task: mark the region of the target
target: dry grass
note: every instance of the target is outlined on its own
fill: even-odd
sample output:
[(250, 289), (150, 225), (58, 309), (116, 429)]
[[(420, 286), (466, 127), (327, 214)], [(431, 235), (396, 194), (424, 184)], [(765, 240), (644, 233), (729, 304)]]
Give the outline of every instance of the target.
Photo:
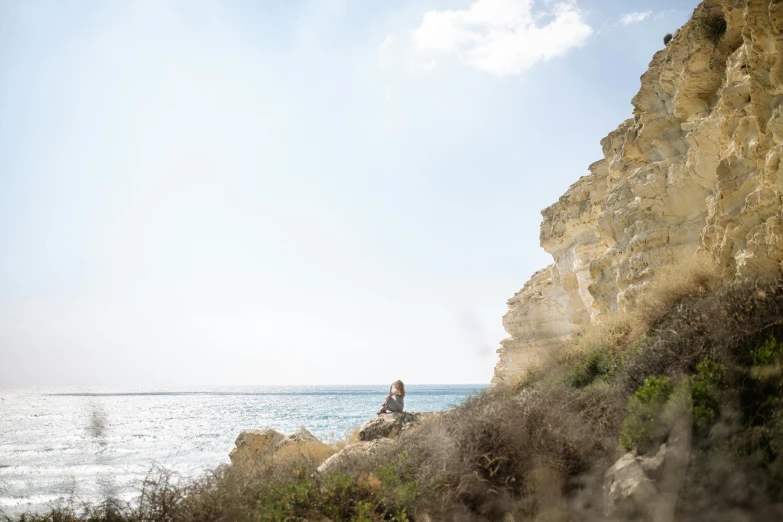
[(660, 269), (646, 287), (629, 311), (637, 323), (635, 331), (638, 332), (647, 330), (656, 324), (676, 306), (689, 299), (700, 297), (726, 285), (730, 279), (730, 273), (707, 254), (695, 255), (680, 263)]
[(360, 426), (346, 433), (344, 437), (340, 439), (333, 437), (328, 441), (327, 445), (335, 451), (335, 453), (345, 448), (346, 446), (360, 442), (359, 436), (359, 432), (361, 428)]

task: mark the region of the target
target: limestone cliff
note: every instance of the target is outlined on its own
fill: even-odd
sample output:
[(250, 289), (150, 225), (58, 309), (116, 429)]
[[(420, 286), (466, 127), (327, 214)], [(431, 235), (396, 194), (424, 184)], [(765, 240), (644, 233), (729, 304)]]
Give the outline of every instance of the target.
[[(553, 264), (535, 274), (510, 301), (503, 323), (510, 337), (502, 341), (493, 382), (507, 382), (552, 347), (589, 322), (610, 311), (631, 307), (640, 288), (663, 266), (675, 263), (698, 251), (709, 252), (741, 278), (769, 277), (780, 273), (783, 256), (783, 170), (781, 166), (783, 140), (783, 0), (706, 0), (695, 9), (692, 19), (676, 33), (670, 43), (655, 55), (641, 81), (641, 89), (633, 100), (634, 114), (601, 142), (604, 158), (590, 166), (590, 174), (577, 180), (557, 202), (543, 211), (540, 238), (542, 247), (555, 258)], [(719, 33), (713, 35), (705, 24), (717, 22)]]

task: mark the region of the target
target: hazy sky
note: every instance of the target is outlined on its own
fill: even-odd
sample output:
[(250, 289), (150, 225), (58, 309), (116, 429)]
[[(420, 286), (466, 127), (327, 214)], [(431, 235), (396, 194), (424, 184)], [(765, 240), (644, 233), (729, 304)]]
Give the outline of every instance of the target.
[(0, 0), (0, 386), (146, 386), (387, 383), (397, 378), (413, 383), (481, 383), (491, 379), (507, 301), (550, 258), (538, 247), (539, 211), (555, 201), (600, 155), (599, 140), (631, 114), (630, 101), (654, 52), (663, 47), (662, 38), (687, 20), (697, 0), (487, 0), (73, 1)]

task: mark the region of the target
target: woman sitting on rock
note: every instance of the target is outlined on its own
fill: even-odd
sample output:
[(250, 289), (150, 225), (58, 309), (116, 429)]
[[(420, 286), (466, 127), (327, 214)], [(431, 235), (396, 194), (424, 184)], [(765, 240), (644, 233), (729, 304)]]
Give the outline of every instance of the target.
[(404, 403), (405, 389), (404, 384), (400, 379), (392, 383), (390, 387), (389, 393), (386, 398), (386, 399), (378, 413), (379, 414), (386, 413), (387, 411), (394, 412), (402, 412), (404, 408)]

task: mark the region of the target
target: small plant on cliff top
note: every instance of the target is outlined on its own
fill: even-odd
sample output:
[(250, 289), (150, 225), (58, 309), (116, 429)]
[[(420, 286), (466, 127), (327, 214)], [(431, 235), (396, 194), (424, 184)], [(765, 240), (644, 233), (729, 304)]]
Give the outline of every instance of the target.
[(699, 41), (710, 41), (716, 46), (722, 37), (726, 33), (727, 25), (725, 18), (721, 14), (715, 13), (710, 14), (704, 14), (698, 17), (694, 21), (694, 34)]
[(664, 37), (663, 39), (664, 45), (668, 45), (671, 40), (672, 40), (673, 36), (671, 33), (667, 33)]

